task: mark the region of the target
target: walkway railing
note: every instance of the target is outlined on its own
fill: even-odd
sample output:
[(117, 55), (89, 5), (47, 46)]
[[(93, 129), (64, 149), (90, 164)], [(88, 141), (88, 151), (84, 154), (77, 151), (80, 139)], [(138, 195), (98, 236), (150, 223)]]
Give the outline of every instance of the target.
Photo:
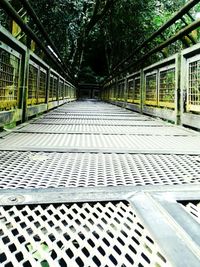
[(103, 100), (125, 107), (129, 109), (162, 118), (176, 123), (177, 125), (179, 123), (200, 129), (200, 54), (200, 44), (197, 44), (178, 53), (168, 58), (147, 67), (135, 73), (129, 74), (119, 80), (116, 78), (105, 85), (102, 96)]
[(0, 71), (0, 128), (7, 124), (23, 121), (33, 116), (62, 104), (66, 102), (74, 100), (76, 97), (76, 88), (62, 76), (52, 68), (45, 62), (16, 39), (6, 30), (2, 27), (0, 27), (0, 62), (1, 66)]

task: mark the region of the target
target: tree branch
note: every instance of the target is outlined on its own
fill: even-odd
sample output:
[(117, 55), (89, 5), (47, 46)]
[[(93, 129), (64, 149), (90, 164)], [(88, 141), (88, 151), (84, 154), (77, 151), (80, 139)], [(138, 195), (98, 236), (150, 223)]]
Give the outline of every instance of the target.
[(107, 0), (105, 5), (103, 9), (99, 14), (98, 12), (98, 8), (100, 4), (100, 2), (101, 1), (97, 0), (94, 12), (92, 17), (85, 29), (86, 36), (88, 36), (90, 32), (93, 28), (99, 21), (103, 19), (103, 18), (106, 14), (109, 9), (113, 6), (114, 2), (114, 0)]

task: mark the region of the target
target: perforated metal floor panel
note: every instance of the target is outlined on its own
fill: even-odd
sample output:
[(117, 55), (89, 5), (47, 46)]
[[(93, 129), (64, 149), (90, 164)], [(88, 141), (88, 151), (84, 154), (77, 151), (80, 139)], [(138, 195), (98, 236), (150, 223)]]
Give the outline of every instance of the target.
[(78, 134), (52, 134), (30, 133), (12, 133), (4, 137), (0, 142), (0, 150), (19, 150), (26, 151), (24, 150), (37, 151), (57, 151), (68, 152), (66, 151), (93, 152), (132, 153), (170, 153), (185, 154), (183, 153), (197, 154), (200, 150), (199, 136), (156, 136), (152, 136), (144, 135), (146, 136), (134, 135), (110, 135)]
[[(154, 120), (145, 116), (112, 116), (108, 115), (106, 116), (99, 116), (94, 119), (94, 121), (97, 121), (98, 123), (98, 120), (103, 121), (111, 120), (113, 121), (117, 120), (118, 121), (135, 121), (133, 120), (140, 121), (150, 121)], [(66, 114), (49, 114), (45, 116), (44, 115), (44, 119), (66, 119), (66, 115), (69, 121), (72, 120), (83, 120), (83, 123), (85, 119), (87, 121), (89, 120), (93, 120), (93, 118), (95, 116), (87, 115), (88, 116), (82, 115), (83, 116), (78, 115), (78, 116)]]
[(142, 117), (142, 115), (140, 114), (135, 113), (131, 112), (128, 113), (127, 111), (123, 112), (124, 111), (118, 112), (117, 110), (114, 114), (112, 111), (112, 110), (106, 113), (107, 112), (98, 112), (94, 111), (88, 112), (89, 111), (80, 112), (70, 111), (69, 113), (68, 109), (65, 110), (59, 109), (53, 111), (48, 113), (48, 114), (53, 115), (63, 115), (76, 116), (80, 117), (84, 116), (92, 116), (105, 117), (109, 116), (116, 117)]
[(170, 262), (167, 260), (147, 229), (143, 225), (139, 218), (135, 215), (134, 210), (127, 202), (120, 202), (116, 203), (112, 202), (103, 203), (97, 202), (97, 203), (42, 205), (11, 207), (0, 207), (0, 220), (2, 229), (0, 233), (0, 262), (6, 266), (6, 264), (10, 266), (36, 266), (91, 266), (138, 266), (142, 267), (149, 266), (171, 266)]
[(8, 189), (9, 188), (23, 188), (74, 187), (109, 186), (136, 185), (134, 186), (149, 185), (166, 185), (189, 184), (196, 184), (200, 183), (200, 156), (182, 155), (145, 155), (141, 154), (137, 155), (123, 154), (85, 153), (59, 153), (29, 152), (16, 152), (0, 151), (0, 188)]
[(197, 201), (184, 201), (186, 202), (182, 203), (182, 208), (183, 206), (185, 210), (200, 224), (200, 200), (195, 200)]
[(190, 135), (198, 135), (193, 131), (188, 131), (188, 130), (171, 126), (160, 127), (136, 126), (124, 126), (90, 125), (64, 125), (42, 124), (36, 123), (38, 124), (30, 124), (26, 126), (21, 127), (17, 130), (15, 131), (19, 132), (40, 133), (84, 133), (91, 134), (91, 133), (98, 134), (104, 134), (131, 135), (164, 135), (162, 136), (169, 135), (183, 135), (181, 136)]
[(96, 119), (90, 118), (92, 119), (71, 119), (66, 116), (66, 118), (60, 119), (53, 118), (51, 119), (45, 118), (47, 119), (40, 119), (33, 123), (46, 124), (65, 124), (69, 125), (71, 124), (75, 125), (79, 124), (78, 125), (84, 124), (82, 125), (107, 125), (126, 126), (128, 125), (135, 126), (133, 125), (142, 126), (148, 125), (151, 126), (158, 125), (156, 126), (161, 126), (165, 125), (162, 122), (148, 119), (148, 118), (145, 120), (138, 121), (138, 120), (115, 120), (109, 119), (111, 120)]
[(38, 118), (19, 126), (0, 135), (0, 266), (10, 267), (25, 267), (32, 266), (49, 267), (62, 266), (73, 267), (78, 266), (91, 267), (100, 266), (109, 267), (114, 266), (125, 267), (132, 266), (145, 267), (149, 266), (158, 267), (200, 267), (200, 231), (199, 216), (200, 182), (200, 133), (173, 125), (158, 119), (152, 118), (105, 103), (94, 101), (70, 102)]

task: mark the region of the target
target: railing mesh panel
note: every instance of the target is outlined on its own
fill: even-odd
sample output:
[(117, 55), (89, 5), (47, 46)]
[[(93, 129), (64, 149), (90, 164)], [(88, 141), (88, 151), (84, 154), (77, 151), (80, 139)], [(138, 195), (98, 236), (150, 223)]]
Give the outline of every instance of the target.
[(46, 93), (46, 89), (47, 77), (47, 73), (44, 69), (44, 71), (40, 69), (40, 78), (39, 83), (38, 98), (38, 103), (45, 103)]
[(32, 105), (37, 104), (38, 92), (38, 68), (34, 67), (33, 65), (29, 65), (29, 69), (28, 86), (28, 101), (27, 99), (28, 105)]
[(156, 102), (157, 98), (157, 75), (155, 74), (151, 75), (146, 76), (146, 97), (145, 95), (146, 103), (149, 104), (151, 103), (148, 101)]
[(200, 111), (200, 60), (199, 60), (189, 64), (189, 75), (188, 94), (188, 108), (189, 110)]
[(169, 106), (166, 104), (170, 103), (174, 103), (175, 99), (175, 68), (163, 71), (160, 72), (160, 78), (159, 95), (159, 104), (162, 105)]
[(18, 103), (19, 85), (20, 65), (20, 59), (6, 51), (0, 48), (0, 100), (0, 111), (4, 110), (8, 110), (14, 108), (16, 108)]

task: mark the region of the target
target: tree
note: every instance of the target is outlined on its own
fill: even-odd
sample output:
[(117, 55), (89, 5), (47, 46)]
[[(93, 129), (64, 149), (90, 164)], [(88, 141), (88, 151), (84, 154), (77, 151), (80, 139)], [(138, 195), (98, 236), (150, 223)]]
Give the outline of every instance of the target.
[[(113, 72), (114, 67), (125, 58), (166, 21), (171, 17), (173, 12), (176, 11), (185, 4), (186, 0), (179, 0), (177, 1), (167, 0), (76, 0), (29, 0), (42, 23), (51, 38), (56, 45), (62, 57), (75, 76), (84, 79), (84, 72), (86, 78), (93, 75), (94, 80), (97, 81)], [(131, 60), (139, 58), (144, 53), (170, 36), (182, 25), (179, 21), (167, 31), (145, 47), (139, 53), (135, 54)], [(31, 18), (28, 23), (35, 32), (42, 38), (36, 28)], [(17, 1), (18, 0), (12, 0), (13, 3)]]

